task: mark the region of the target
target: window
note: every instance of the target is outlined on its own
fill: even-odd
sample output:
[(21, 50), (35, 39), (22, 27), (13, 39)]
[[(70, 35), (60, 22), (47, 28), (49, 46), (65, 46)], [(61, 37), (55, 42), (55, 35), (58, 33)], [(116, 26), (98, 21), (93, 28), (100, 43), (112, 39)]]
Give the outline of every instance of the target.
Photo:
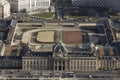
[(86, 61), (84, 61), (84, 65), (86, 65)]
[(74, 61), (74, 65), (76, 65), (76, 61)]
[(35, 0), (31, 0), (31, 4), (29, 5), (34, 6), (35, 6)]
[(79, 61), (77, 61), (77, 65), (79, 65)]

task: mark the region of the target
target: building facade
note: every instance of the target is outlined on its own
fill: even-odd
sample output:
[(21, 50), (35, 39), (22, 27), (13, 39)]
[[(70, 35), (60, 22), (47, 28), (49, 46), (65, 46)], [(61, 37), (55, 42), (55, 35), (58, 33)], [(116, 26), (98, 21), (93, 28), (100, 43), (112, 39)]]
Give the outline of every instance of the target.
[[(105, 56), (99, 57), (101, 56), (97, 56), (93, 55), (97, 52), (94, 49), (90, 48), (90, 46), (87, 45), (85, 50), (85, 47), (84, 46), (84, 50), (80, 51), (72, 52), (72, 53), (68, 51), (68, 50), (62, 42), (60, 42), (56, 43), (53, 47), (53, 52), (34, 52), (30, 50), (26, 52), (24, 56), (22, 58), (22, 70), (27, 71), (32, 71), (41, 70), (41, 71), (45, 70), (57, 72), (61, 71), (64, 72), (70, 71), (73, 72), (88, 72), (102, 70), (110, 70), (119, 69), (120, 67), (120, 58), (118, 57)], [(90, 49), (88, 50), (89, 47)]]
[(112, 70), (119, 69), (120, 67), (119, 63), (120, 64), (119, 58), (117, 57), (99, 57), (98, 64), (98, 69), (103, 70)]
[(120, 5), (120, 0), (72, 0), (72, 5), (76, 6), (85, 7), (103, 7), (104, 9), (104, 7), (109, 9), (114, 12), (120, 12), (120, 7), (119, 3)]
[(88, 57), (90, 58), (84, 57), (78, 57), (78, 58), (77, 60), (75, 56), (70, 62), (70, 71), (82, 72), (86, 72), (89, 71), (87, 72), (92, 71), (97, 71), (98, 70), (97, 63), (97, 59), (94, 57)]
[(50, 6), (50, 1), (52, 0), (13, 0), (15, 1), (12, 0), (10, 1), (11, 5), (11, 11), (14, 12), (24, 12), (32, 14), (33, 13), (39, 13), (43, 11), (44, 12), (48, 11)]
[[(50, 45), (48, 46), (50, 47), (43, 47), (40, 49), (38, 48), (35, 51), (34, 49), (32, 50), (31, 46), (26, 43), (26, 46), (23, 47), (23, 51), (21, 53), (22, 59), (20, 59), (21, 63), (21, 69), (24, 71), (47, 71), (60, 72), (58, 71), (63, 72), (71, 71), (74, 72), (88, 72), (102, 70), (110, 70), (119, 69), (120, 67), (120, 58), (116, 52), (115, 47), (108, 46), (96, 45), (93, 42), (81, 44), (72, 44), (72, 46), (68, 44), (65, 44), (61, 41), (54, 43)], [(16, 63), (11, 62), (13, 63), (8, 63), (15, 66)], [(8, 65), (3, 63), (2, 64), (1, 66)], [(5, 60), (9, 61), (8, 57), (7, 59), (6, 57)], [(5, 61), (4, 60), (3, 58), (1, 62)], [(40, 45), (39, 43), (37, 46), (38, 47), (38, 45)], [(116, 46), (119, 47), (119, 46), (120, 45)], [(106, 24), (105, 22), (104, 24)], [(7, 63), (6, 61), (5, 63)]]
[(53, 66), (52, 68), (53, 65), (52, 64), (51, 58), (45, 57), (39, 57), (35, 56), (37, 57), (22, 57), (22, 69), (25, 71), (29, 70), (27, 71), (41, 70), (52, 70)]
[(22, 60), (22, 70), (27, 71), (35, 71), (39, 70), (44, 71), (42, 70), (48, 71), (46, 70), (51, 71), (58, 72), (60, 71), (65, 72), (69, 71), (74, 72), (90, 72), (102, 70), (112, 70), (119, 69), (120, 67), (120, 60), (118, 59), (115, 60), (109, 57), (102, 57), (102, 60), (99, 56), (99, 60), (97, 57), (84, 57), (80, 56), (82, 57), (78, 56), (80, 57), (75, 56), (70, 58), (70, 57), (67, 59), (62, 58), (56, 59), (52, 57), (36, 57), (38, 56), (34, 57), (36, 56), (32, 57), (34, 56), (29, 57), (25, 56), (27, 57), (23, 57)]
[(9, 2), (5, 0), (1, 0), (0, 3), (0, 17), (1, 19), (6, 18), (10, 16), (10, 6)]
[(16, 56), (17, 57), (13, 56), (10, 57), (0, 56), (0, 62), (1, 66), (0, 64), (0, 69), (21, 69), (22, 67), (22, 63), (21, 58)]

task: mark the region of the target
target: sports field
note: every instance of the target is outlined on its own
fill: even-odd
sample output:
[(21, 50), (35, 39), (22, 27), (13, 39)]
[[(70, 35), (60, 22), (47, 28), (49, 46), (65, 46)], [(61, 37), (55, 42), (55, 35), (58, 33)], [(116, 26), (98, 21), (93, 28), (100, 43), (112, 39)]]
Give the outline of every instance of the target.
[(49, 43), (54, 42), (54, 31), (40, 31), (42, 32), (38, 32), (37, 37), (37, 41), (40, 42), (51, 42)]
[(66, 44), (81, 44), (83, 40), (82, 37), (82, 35), (80, 31), (63, 31), (63, 42)]

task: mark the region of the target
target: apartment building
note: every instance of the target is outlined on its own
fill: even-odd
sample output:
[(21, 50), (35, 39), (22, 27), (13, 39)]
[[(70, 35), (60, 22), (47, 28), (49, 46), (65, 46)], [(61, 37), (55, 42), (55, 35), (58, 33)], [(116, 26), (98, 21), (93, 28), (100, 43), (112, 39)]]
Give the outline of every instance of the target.
[(48, 11), (50, 6), (50, 1), (52, 0), (12, 0), (10, 1), (11, 5), (11, 11), (14, 12), (23, 12), (24, 14), (24, 12), (32, 14), (32, 13), (36, 13), (44, 11), (42, 12), (44, 12)]
[(120, 0), (72, 0), (72, 5), (76, 6), (85, 7), (100, 7), (107, 8), (114, 12), (120, 12), (120, 7), (119, 3), (120, 5)]

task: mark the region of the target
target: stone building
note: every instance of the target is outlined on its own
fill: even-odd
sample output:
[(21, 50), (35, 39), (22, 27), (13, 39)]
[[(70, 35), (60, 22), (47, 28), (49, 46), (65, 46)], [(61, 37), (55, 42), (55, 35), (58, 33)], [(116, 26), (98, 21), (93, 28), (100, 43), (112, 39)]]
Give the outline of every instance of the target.
[(32, 51), (29, 49), (27, 49), (27, 52), (23, 53), (23, 56), (21, 57), (7, 57), (1, 56), (0, 59), (0, 69), (21, 69), (23, 71), (45, 71), (62, 72), (91, 72), (101, 70), (112, 70), (119, 69), (120, 67), (120, 57), (118, 56), (100, 56), (94, 55), (98, 52), (94, 50), (92, 46), (92, 49), (90, 45), (86, 44), (83, 49), (83, 47), (79, 47), (78, 52), (76, 49), (76, 52), (70, 52), (68, 47), (67, 49), (65, 45), (65, 44), (61, 42), (57, 42), (53, 47), (53, 52), (36, 52)]
[(113, 70), (119, 68), (120, 68), (120, 64), (119, 66), (120, 62), (118, 57), (99, 57), (98, 64), (98, 69), (103, 70)]
[(0, 56), (0, 69), (21, 69), (22, 67), (22, 65), (21, 58), (16, 56), (17, 57), (13, 56), (10, 57)]
[[(30, 50), (27, 51), (22, 58), (22, 70), (29, 71), (39, 70), (42, 71), (46, 70), (51, 71), (58, 72), (60, 71), (65, 72), (69, 71), (76, 72), (88, 72), (101, 70), (105, 69), (103, 70), (113, 70), (119, 68), (120, 68), (120, 64), (119, 57), (115, 57), (113, 56), (114, 57), (101, 56), (103, 57), (95, 55), (96, 54), (98, 54), (98, 50), (97, 52), (93, 47), (93, 46), (88, 45), (90, 44), (85, 44), (85, 45), (81, 47), (79, 46), (75, 46), (80, 48), (79, 49), (77, 48), (79, 51), (75, 50), (75, 52), (73, 51), (72, 53), (69, 49), (64, 43), (60, 42), (56, 43), (55, 43), (53, 47), (53, 52), (34, 52)], [(100, 54), (101, 54), (100, 50), (99, 53)]]
[(98, 70), (97, 63), (97, 59), (94, 57), (80, 57), (76, 58), (78, 57), (73, 57), (72, 59), (71, 57), (70, 64), (70, 70), (73, 71), (74, 71), (78, 72), (76, 71), (80, 72), (78, 71), (82, 72), (80, 71), (85, 72), (89, 71), (87, 72), (92, 71), (97, 71)]
[(22, 69), (26, 71), (30, 71), (34, 70), (32, 71), (37, 70), (53, 70), (53, 64), (51, 56), (53, 56), (51, 54), (53, 53), (49, 52), (41, 52), (43, 53), (38, 52), (34, 52), (29, 55), (22, 57)]

